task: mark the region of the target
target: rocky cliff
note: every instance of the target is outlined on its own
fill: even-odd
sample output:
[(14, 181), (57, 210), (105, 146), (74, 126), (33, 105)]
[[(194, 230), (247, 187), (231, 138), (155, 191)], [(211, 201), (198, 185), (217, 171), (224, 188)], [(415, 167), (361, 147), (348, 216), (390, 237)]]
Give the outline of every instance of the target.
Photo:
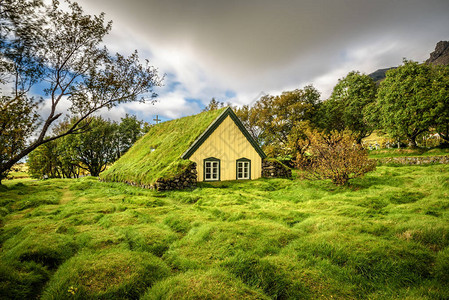
[(449, 65), (449, 41), (442, 41), (438, 42), (435, 48), (435, 51), (430, 54), (430, 58), (426, 60), (427, 65), (428, 64), (443, 65)]

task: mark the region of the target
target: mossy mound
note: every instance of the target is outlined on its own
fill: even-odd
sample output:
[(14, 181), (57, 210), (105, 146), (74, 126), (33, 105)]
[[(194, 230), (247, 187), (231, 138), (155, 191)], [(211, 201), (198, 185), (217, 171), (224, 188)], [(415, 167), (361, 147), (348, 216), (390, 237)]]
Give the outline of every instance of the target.
[(151, 288), (147, 292), (141, 299), (147, 300), (160, 299), (270, 299), (259, 290), (250, 288), (236, 278), (221, 270), (215, 270), (206, 271), (202, 270), (190, 271), (167, 279), (157, 283)]
[(106, 250), (97, 252), (91, 252), (85, 251), (73, 257), (64, 263), (56, 272), (48, 284), (43, 294), (42, 299), (64, 299), (68, 298), (79, 299), (136, 299), (151, 285), (169, 274), (169, 268), (158, 258), (148, 253), (132, 251), (117, 248), (117, 249)]
[(153, 126), (146, 135), (139, 140), (118, 160), (108, 169), (100, 174), (100, 178), (107, 181), (122, 182), (126, 182), (141, 185), (149, 185), (154, 184), (158, 178), (169, 179), (181, 173), (193, 162), (179, 158), (190, 146), (225, 109), (224, 109), (204, 112), (197, 115), (182, 118), (166, 122)]

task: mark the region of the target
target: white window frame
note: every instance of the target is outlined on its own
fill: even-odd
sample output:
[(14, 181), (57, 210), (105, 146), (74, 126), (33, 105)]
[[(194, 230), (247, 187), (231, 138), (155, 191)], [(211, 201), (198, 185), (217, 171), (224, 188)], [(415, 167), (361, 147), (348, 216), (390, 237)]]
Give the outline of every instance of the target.
[(208, 158), (204, 160), (204, 166), (203, 170), (204, 174), (204, 181), (220, 181), (220, 160), (215, 158)]
[(238, 159), (236, 163), (236, 179), (239, 180), (250, 180), (251, 178), (251, 161), (247, 159)]

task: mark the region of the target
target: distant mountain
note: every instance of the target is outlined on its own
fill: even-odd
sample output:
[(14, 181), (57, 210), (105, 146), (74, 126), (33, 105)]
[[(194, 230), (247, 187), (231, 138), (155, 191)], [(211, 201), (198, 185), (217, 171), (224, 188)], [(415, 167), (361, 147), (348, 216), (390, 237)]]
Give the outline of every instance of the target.
[(391, 67), (389, 68), (379, 69), (372, 73), (367, 76), (369, 76), (376, 82), (383, 80), (386, 76), (386, 71), (396, 68), (397, 67)]
[[(449, 41), (441, 41), (436, 44), (435, 51), (430, 54), (430, 58), (425, 61), (425, 63), (429, 64), (440, 65), (449, 65)], [(389, 68), (379, 69), (372, 73), (367, 76), (369, 76), (376, 82), (378, 83), (385, 78), (385, 74), (388, 70), (396, 68), (397, 67), (391, 67)]]
[(449, 41), (442, 41), (438, 42), (435, 48), (435, 51), (430, 54), (430, 58), (426, 60), (427, 65), (428, 64), (441, 65), (449, 65)]

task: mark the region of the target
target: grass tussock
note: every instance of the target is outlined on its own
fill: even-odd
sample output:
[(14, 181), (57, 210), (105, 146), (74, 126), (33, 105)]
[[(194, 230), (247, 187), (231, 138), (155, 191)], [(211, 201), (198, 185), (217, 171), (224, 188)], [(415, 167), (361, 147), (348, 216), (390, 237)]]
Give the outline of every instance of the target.
[(137, 298), (141, 294), (150, 286), (169, 274), (169, 269), (161, 260), (150, 254), (122, 249), (113, 249), (94, 252), (82, 252), (72, 258), (60, 267), (49, 282), (47, 287), (41, 299), (62, 299), (66, 298), (83, 299), (96, 299), (127, 298), (132, 299)]
[(71, 180), (21, 181), (7, 181), (0, 194), (0, 294), (7, 299), (63, 299), (67, 298), (90, 299), (217, 299), (300, 299), (304, 298), (377, 299), (449, 299), (449, 165), (427, 166), (379, 166), (376, 171), (356, 179), (348, 186), (336, 187), (329, 181), (303, 181), (297, 173), (293, 179), (262, 179), (253, 181), (204, 184), (192, 191), (175, 191), (160, 193), (118, 183), (105, 183), (89, 177)]
[(140, 299), (144, 300), (175, 299), (261, 299), (270, 299), (258, 289), (249, 287), (234, 277), (220, 269), (211, 269), (206, 271), (190, 271), (171, 277), (159, 282), (149, 289), (145, 295)]

